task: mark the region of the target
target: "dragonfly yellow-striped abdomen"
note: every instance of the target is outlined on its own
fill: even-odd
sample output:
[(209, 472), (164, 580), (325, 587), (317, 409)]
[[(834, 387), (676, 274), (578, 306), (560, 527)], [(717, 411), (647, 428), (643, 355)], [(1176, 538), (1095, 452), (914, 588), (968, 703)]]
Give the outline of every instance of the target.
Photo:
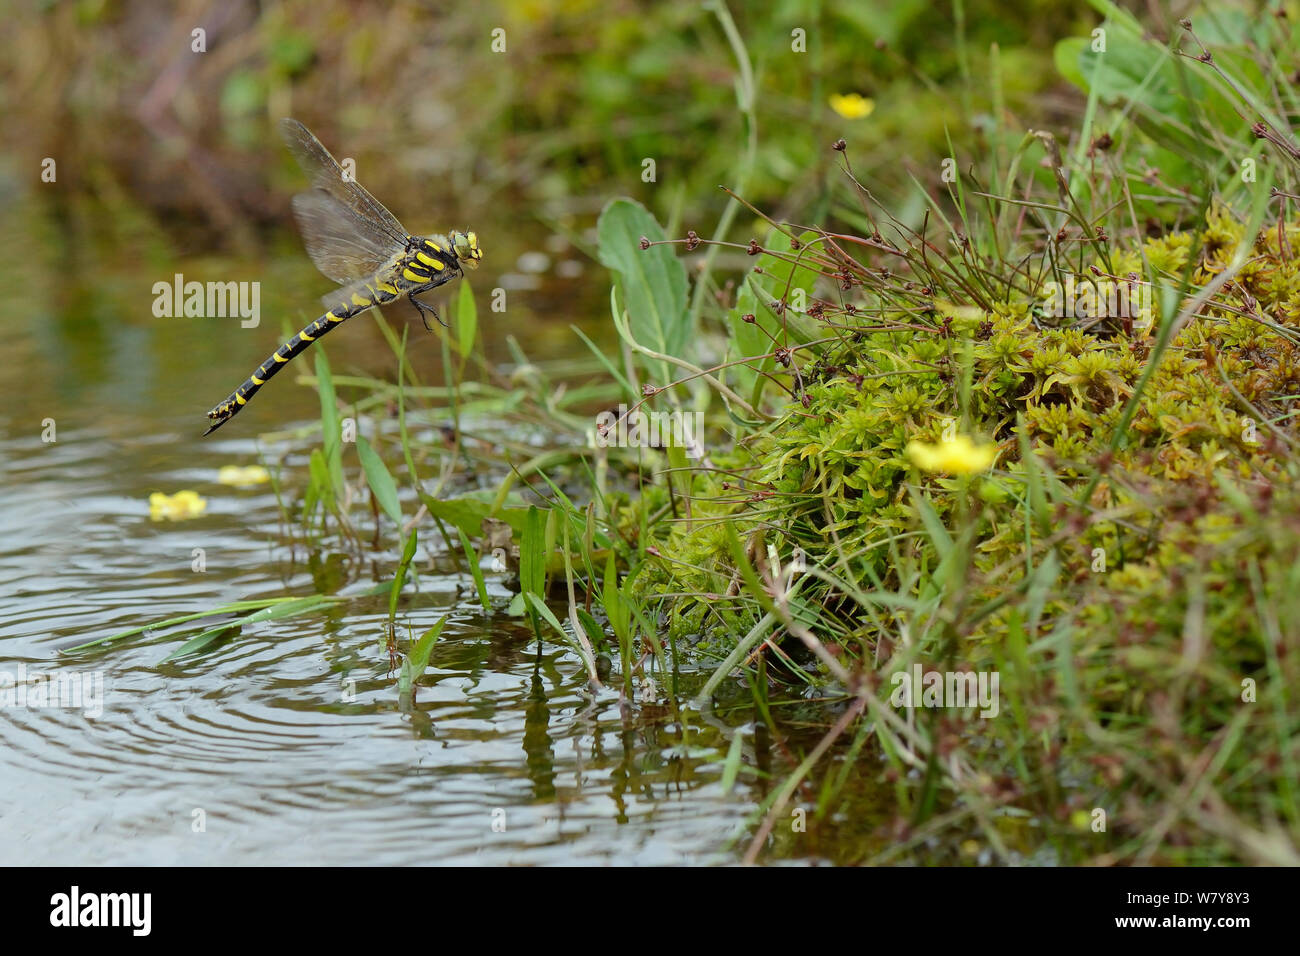
[(272, 353), (237, 390), (207, 413), (211, 423), (205, 436), (233, 417), (273, 375), (314, 342), (349, 318), (375, 305), (383, 305), (405, 296), (423, 315), (437, 312), (414, 297), (435, 288), (462, 274), (461, 267), (475, 268), (482, 256), (475, 233), (454, 231), (445, 236), (416, 237), (409, 235), (395, 217), (353, 178), (345, 174), (341, 166), (305, 126), (289, 118), (280, 125), (287, 144), (312, 181), (313, 191), (295, 196), (292, 204), (310, 257), (323, 274), (344, 286), (324, 298), (329, 310)]

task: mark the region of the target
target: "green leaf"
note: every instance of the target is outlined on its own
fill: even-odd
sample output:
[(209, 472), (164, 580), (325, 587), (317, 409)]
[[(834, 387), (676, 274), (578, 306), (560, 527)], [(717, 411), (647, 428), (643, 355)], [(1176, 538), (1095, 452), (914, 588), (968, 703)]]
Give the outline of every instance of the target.
[[(583, 662), (589, 674), (595, 675), (594, 661), (590, 660), (585, 649), (575, 636), (565, 629), (559, 620), (545, 603), (544, 599), (535, 593), (524, 592), (530, 612), (541, 617), (559, 634), (562, 640), (571, 647)], [(542, 636), (538, 627), (538, 637)]]
[(485, 611), (490, 610), (490, 606), (485, 581), (480, 564), (479, 557), (468, 536), (462, 529), (457, 529), (461, 545), (475, 583), (481, 605)]
[[(1195, 164), (1206, 168), (1221, 158), (1203, 151), (1207, 126), (1235, 138), (1244, 133), (1248, 124), (1234, 100), (1239, 93), (1249, 103), (1248, 113), (1261, 112), (1269, 120), (1269, 105), (1265, 80), (1251, 57), (1234, 58), (1230, 50), (1215, 50), (1216, 63), (1227, 64), (1237, 86), (1232, 97), (1210, 82), (1192, 65), (1176, 57), (1162, 43), (1144, 34), (1136, 20), (1109, 2), (1094, 2), (1094, 6), (1113, 19), (1106, 26), (1104, 51), (1095, 50), (1092, 39), (1073, 38), (1059, 42), (1052, 53), (1058, 69), (1067, 80), (1109, 104), (1132, 104), (1132, 120), (1180, 165)], [(1162, 173), (1173, 181), (1179, 178), (1161, 163)], [(1192, 165), (1183, 176), (1191, 175)]]
[(1089, 40), (1081, 37), (1071, 37), (1057, 42), (1053, 50), (1053, 57), (1056, 68), (1063, 78), (1080, 89), (1087, 90), (1087, 81), (1081, 65), (1083, 56), (1089, 47)]
[(243, 622), (235, 621), (211, 628), (200, 633), (169, 653), (158, 663), (162, 664), (181, 657), (201, 651), (219, 637), (228, 632), (240, 630)]
[(315, 364), (321, 408), (322, 436), (322, 446), (330, 480), (330, 485), (335, 500), (342, 498), (344, 489), (341, 448), (341, 428), (330, 366), (323, 348), (317, 344)]
[(953, 550), (954, 545), (948, 530), (924, 493), (913, 486), (912, 491), (912, 497), (924, 527), (937, 553), (941, 559), (947, 557)]
[(320, 595), (311, 596), (275, 604), (239, 618), (219, 624), (202, 632), (171, 652), (158, 663), (165, 663), (174, 659), (201, 651), (219, 637), (232, 630), (238, 630), (247, 625), (310, 612), (332, 601), (329, 596)]
[[(640, 345), (661, 353), (684, 358), (691, 337), (685, 268), (668, 245), (655, 245), (643, 251), (640, 246), (642, 236), (654, 242), (665, 240), (665, 234), (652, 215), (640, 204), (630, 199), (621, 198), (610, 201), (601, 213), (597, 226), (600, 262), (619, 275), (631, 333)], [(672, 379), (667, 363), (645, 360), (649, 372), (664, 384)]]
[[(520, 544), (520, 581), (522, 594), (545, 598), (546, 555), (545, 534), (547, 514), (535, 506), (530, 506), (525, 521)], [(540, 635), (538, 620), (533, 605), (529, 605), (529, 614), (536, 632)]]
[(571, 636), (545, 602), (543, 598), (533, 592), (524, 592), (529, 605), (568, 642), (576, 645)]
[(292, 598), (272, 598), (251, 601), (235, 602), (209, 610), (162, 620), (138, 626), (103, 637), (94, 639), (72, 647), (58, 649), (60, 654), (71, 654), (91, 648), (111, 643), (153, 630), (159, 630), (211, 616), (231, 614), (297, 600)]
[(581, 607), (577, 607), (576, 612), (589, 641), (593, 648), (605, 647), (608, 641), (607, 636), (593, 615)]
[(395, 482), (383, 461), (363, 436), (357, 435), (356, 442), (359, 459), (368, 484), (380, 508), (400, 527), (402, 520), (402, 515)]
[(413, 528), (405, 544), (402, 557), (397, 569), (390, 589), (389, 600), (389, 619), (390, 627), (394, 619), (397, 602), (406, 578), (408, 569), (416, 551), (418, 534), (417, 530)]
[(611, 627), (621, 647), (630, 636), (630, 619), (628, 607), (619, 585), (615, 556), (612, 551), (607, 557), (602, 583), (602, 603)]
[[(797, 237), (803, 248), (799, 250), (790, 249), (788, 237), (773, 228), (768, 234), (765, 247), (773, 249), (773, 253), (764, 252), (758, 256), (754, 265), (757, 271), (751, 271), (751, 278), (766, 290), (771, 301), (784, 299), (791, 308), (786, 315), (805, 312), (812, 299), (819, 273), (809, 262), (810, 251), (824, 250), (825, 244), (817, 232), (805, 231)], [(796, 310), (792, 307), (801, 304), (803, 308)]]
[(729, 793), (734, 785), (741, 765), (742, 750), (744, 737), (742, 732), (738, 730), (733, 735), (724, 765), (723, 773), (720, 783), (724, 793)]
[(472, 352), (477, 333), (477, 312), (472, 289), (469, 283), (462, 281), (460, 285), (457, 306), (457, 349), (461, 356), (467, 358)]
[(513, 618), (519, 618), (524, 616), (526, 612), (526, 603), (524, 594), (521, 592), (514, 595), (505, 610), (507, 616)]
[(491, 517), (507, 522), (516, 533), (522, 533), (527, 513), (523, 507), (494, 508), (494, 493), (486, 490), (471, 492), (458, 498), (438, 499), (426, 493), (420, 492), (421, 501), (433, 516), (472, 537), (482, 534), (482, 523), (484, 518)]
[[(802, 323), (794, 307), (802, 301), (803, 312), (811, 304), (818, 273), (809, 266), (765, 252), (757, 256), (738, 293), (736, 305), (728, 315), (736, 353), (732, 358), (748, 358), (768, 355), (783, 339), (788, 328), (797, 342), (807, 339), (799, 327)], [(770, 356), (753, 361), (752, 366), (734, 366), (727, 374), (734, 375), (742, 395), (752, 394), (755, 404), (759, 398), (755, 388), (764, 382), (758, 372), (772, 367), (774, 360)], [(764, 241), (764, 248), (780, 249), (782, 256), (798, 259), (799, 253), (788, 249), (788, 237), (773, 228)], [(771, 303), (783, 299), (788, 303), (784, 322), (773, 313)], [(798, 237), (805, 247), (819, 236), (808, 230)], [(754, 322), (745, 322), (742, 317), (748, 313), (754, 316)]]
[(449, 612), (438, 620), (436, 624), (422, 635), (412, 646), (403, 662), (399, 673), (398, 686), (399, 695), (403, 697), (409, 696), (415, 683), (424, 673), (428, 666), (432, 650), (438, 639), (443, 628), (451, 616)]
[(311, 451), (309, 459), (309, 473), (310, 481), (304, 496), (303, 513), (305, 523), (314, 515), (317, 504), (323, 501), (328, 509), (332, 510), (334, 498), (327, 465), (324, 455), (318, 447)]

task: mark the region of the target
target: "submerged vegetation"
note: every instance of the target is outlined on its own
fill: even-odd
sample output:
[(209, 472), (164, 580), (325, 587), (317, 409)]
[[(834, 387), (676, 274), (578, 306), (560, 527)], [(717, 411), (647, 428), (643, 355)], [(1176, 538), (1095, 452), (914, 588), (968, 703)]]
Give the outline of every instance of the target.
[[(737, 187), (715, 230), (664, 227), (634, 199), (607, 202), (597, 225), (597, 255), (614, 279), (608, 302), (617, 348), (573, 332), (589, 356), (562, 369), (531, 361), (518, 347), (508, 370), (487, 362), (480, 345), (480, 293), (463, 284), (440, 335), (441, 385), (424, 385), (410, 362), (412, 343), (376, 315), (397, 359), (395, 382), (337, 375), (316, 346), (321, 435), (305, 466), (269, 461), (286, 526), (312, 541), (332, 537), (391, 559), (390, 641), (409, 694), (439, 633), (402, 635), (397, 612), (418, 578), (420, 548), (460, 564), (486, 610), (485, 572), (519, 578), (510, 613), (581, 656), (593, 686), (616, 687), (630, 706), (655, 706), (683, 670), (708, 672), (701, 698), (746, 689), (761, 720), (812, 698), (827, 729), (821, 745), (791, 757), (754, 820), (747, 856), (780, 851), (792, 806), (805, 806), (822, 833), (843, 837), (855, 861), (1134, 863), (1300, 864), (1300, 457), (1300, 214), (1300, 146), (1293, 138), (1295, 49), (1286, 19), (1260, 24), (1225, 12), (1172, 27), (1162, 43), (1116, 6), (1098, 1), (1103, 33), (1057, 46), (1057, 68), (1084, 93), (1081, 116), (1051, 132), (1012, 128), (1000, 98), (1004, 75), (993, 52), (979, 144), (938, 157), (901, 207), (885, 201), (855, 169), (855, 136), (822, 144), (835, 164), (826, 198), (770, 215)], [(201, 632), (179, 650), (194, 654), (239, 624), (320, 609), (321, 596), (221, 608), (244, 617)], [(705, 425), (675, 443), (596, 425), (597, 413), (617, 407), (616, 426), (652, 412)], [(739, 113), (751, 123), (756, 112), (750, 53), (724, 7), (715, 10), (734, 61)], [(840, 811), (865, 781), (893, 799), (876, 817)], [(751, 137), (728, 182), (753, 182), (757, 151)], [(738, 731), (726, 778), (753, 773)], [(845, 122), (873, 112), (837, 93)]]

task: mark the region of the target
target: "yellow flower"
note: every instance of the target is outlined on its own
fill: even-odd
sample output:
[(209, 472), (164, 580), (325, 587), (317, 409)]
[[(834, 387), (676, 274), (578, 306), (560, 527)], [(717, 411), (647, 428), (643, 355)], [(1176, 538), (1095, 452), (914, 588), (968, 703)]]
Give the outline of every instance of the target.
[(926, 471), (962, 475), (972, 474), (988, 470), (997, 456), (996, 446), (990, 445), (975, 446), (968, 436), (960, 435), (936, 445), (932, 445), (916, 441), (909, 442), (906, 448), (906, 454), (917, 466)]
[(850, 120), (861, 119), (868, 116), (874, 111), (875, 105), (874, 100), (864, 97), (857, 93), (849, 93), (847, 94), (832, 94), (829, 98), (830, 107), (842, 117)]
[(269, 475), (264, 467), (257, 465), (243, 467), (230, 465), (220, 467), (217, 479), (219, 483), (236, 487), (249, 487), (269, 481)]
[(206, 500), (192, 490), (183, 490), (171, 496), (158, 492), (152, 493), (149, 498), (150, 516), (153, 521), (166, 520), (181, 520), (201, 515), (206, 507)]

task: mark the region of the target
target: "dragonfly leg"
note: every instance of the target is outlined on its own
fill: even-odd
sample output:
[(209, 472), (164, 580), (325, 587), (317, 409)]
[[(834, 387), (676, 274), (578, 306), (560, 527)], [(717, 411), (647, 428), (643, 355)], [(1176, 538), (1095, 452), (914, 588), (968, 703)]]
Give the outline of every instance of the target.
[(409, 297), (410, 302), (417, 308), (427, 331), (433, 331), (432, 327), (428, 324), (427, 314), (431, 313), (444, 328), (446, 324), (441, 318), (436, 310), (431, 306), (422, 302), (413, 295)]

